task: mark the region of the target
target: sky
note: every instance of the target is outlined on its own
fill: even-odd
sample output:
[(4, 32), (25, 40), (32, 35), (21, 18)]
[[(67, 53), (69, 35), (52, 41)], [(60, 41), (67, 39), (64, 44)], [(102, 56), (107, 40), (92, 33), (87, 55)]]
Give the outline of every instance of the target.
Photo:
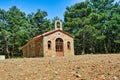
[(30, 13), (35, 12), (38, 10), (36, 9), (40, 9), (47, 12), (48, 14), (47, 18), (50, 19), (52, 19), (57, 16), (61, 19), (63, 20), (63, 15), (66, 9), (66, 6), (70, 6), (78, 2), (85, 1), (83, 0), (0, 0), (0, 9), (4, 9), (7, 10), (11, 7), (15, 5), (16, 6), (22, 11), (26, 13), (26, 14)]
[[(52, 20), (53, 18), (57, 16), (61, 19), (63, 20), (64, 16), (63, 16), (67, 6), (70, 6), (75, 4), (76, 3), (81, 2), (86, 0), (0, 0), (0, 9), (4, 9), (7, 10), (11, 7), (13, 6), (17, 6), (18, 9), (19, 7), (19, 9), (27, 14), (34, 12), (36, 12), (38, 8), (39, 9), (40, 9), (47, 12), (48, 14), (47, 18)], [(117, 0), (115, 1), (120, 1), (118, 0)]]

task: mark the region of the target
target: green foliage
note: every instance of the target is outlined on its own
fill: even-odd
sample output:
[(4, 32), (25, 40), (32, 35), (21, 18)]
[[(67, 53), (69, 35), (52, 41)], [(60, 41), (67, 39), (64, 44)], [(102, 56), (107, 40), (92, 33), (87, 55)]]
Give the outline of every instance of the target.
[(38, 11), (36, 13), (32, 13), (27, 15), (15, 6), (13, 6), (7, 11), (0, 9), (0, 54), (5, 54), (7, 58), (12, 57), (19, 55), (19, 56), (21, 55), (22, 57), (22, 46), (28, 42), (26, 41), (28, 41), (35, 36), (43, 33), (49, 30), (50, 28), (50, 20), (46, 19), (45, 17), (47, 16), (47, 12), (43, 11), (42, 12), (39, 8)]
[(120, 44), (120, 40), (114, 40), (114, 42)]
[(97, 39), (99, 40), (103, 40), (107, 37), (103, 35), (101, 36), (97, 36)]
[(75, 50), (76, 54), (93, 53), (107, 53), (109, 52), (111, 53), (118, 52), (119, 54), (120, 50), (120, 46), (119, 42), (120, 38), (119, 31), (120, 33), (120, 4), (118, 3), (114, 3), (114, 0), (86, 0), (85, 2), (81, 2), (74, 5), (66, 8), (66, 10), (64, 14), (64, 27), (67, 32), (71, 32), (70, 33), (75, 35)]

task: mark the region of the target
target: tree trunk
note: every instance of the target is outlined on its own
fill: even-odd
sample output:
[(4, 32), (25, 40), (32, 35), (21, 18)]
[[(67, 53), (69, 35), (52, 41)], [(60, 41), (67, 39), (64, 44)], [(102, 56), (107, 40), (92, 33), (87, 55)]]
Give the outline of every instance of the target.
[(108, 39), (108, 45), (107, 43), (108, 52), (112, 53), (112, 50), (111, 41), (112, 40)]
[(105, 39), (104, 41), (104, 45), (105, 53), (108, 53), (107, 45), (106, 44)]
[(95, 52), (95, 47), (94, 49), (93, 44), (91, 44), (91, 54), (94, 54)]
[(15, 36), (13, 36), (13, 42), (11, 54), (11, 57), (14, 57), (15, 47)]
[(7, 57), (10, 58), (10, 53), (8, 47), (8, 43), (7, 39), (5, 35), (3, 35), (4, 48), (4, 51), (6, 55), (7, 53)]
[(83, 47), (82, 51), (82, 55), (85, 54), (85, 33), (83, 33), (83, 45), (82, 49)]
[(91, 54), (95, 53), (94, 41), (94, 39), (91, 39)]

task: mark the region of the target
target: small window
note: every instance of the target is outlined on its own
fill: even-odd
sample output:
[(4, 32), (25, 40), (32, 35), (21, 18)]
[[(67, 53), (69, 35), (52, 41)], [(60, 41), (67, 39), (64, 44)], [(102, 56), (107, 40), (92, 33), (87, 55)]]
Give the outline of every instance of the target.
[(68, 40), (67, 44), (67, 48), (70, 49), (71, 49), (70, 42)]
[(48, 41), (48, 49), (51, 49), (51, 41)]
[(60, 28), (60, 22), (57, 22), (57, 28)]

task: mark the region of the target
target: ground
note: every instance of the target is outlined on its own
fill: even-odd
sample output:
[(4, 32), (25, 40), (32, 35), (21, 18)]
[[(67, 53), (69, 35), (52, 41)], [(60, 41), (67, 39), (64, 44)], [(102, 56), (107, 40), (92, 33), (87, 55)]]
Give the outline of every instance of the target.
[(93, 55), (82, 55), (76, 56), (62, 57), (44, 58), (31, 58), (13, 59), (1, 60), (0, 63), (0, 80), (120, 80), (120, 54), (101, 54), (95, 55), (91, 54)]

